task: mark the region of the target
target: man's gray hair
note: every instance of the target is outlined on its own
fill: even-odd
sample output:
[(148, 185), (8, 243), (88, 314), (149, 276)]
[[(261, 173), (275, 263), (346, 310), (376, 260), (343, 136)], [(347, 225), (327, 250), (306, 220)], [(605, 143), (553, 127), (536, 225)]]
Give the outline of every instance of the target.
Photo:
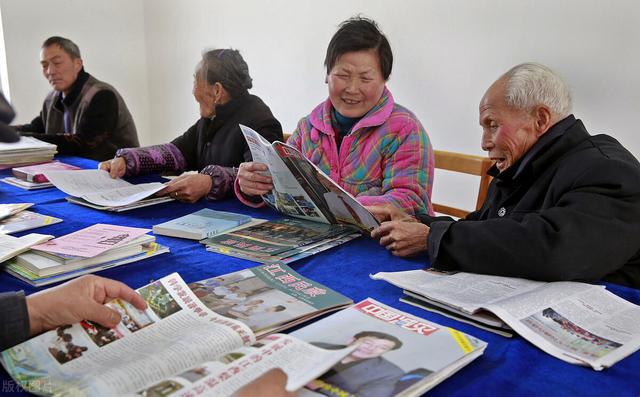
[(563, 81), (561, 77), (548, 67), (538, 63), (523, 63), (512, 68), (505, 74), (506, 82), (506, 87), (505, 100), (506, 104), (517, 109), (530, 110), (534, 107), (542, 104), (547, 106), (561, 119), (572, 113), (572, 100), (568, 85)]
[(43, 49), (49, 47), (53, 45), (57, 45), (73, 59), (81, 58), (79, 47), (72, 41), (66, 38), (58, 36), (52, 36), (45, 40), (41, 48)]

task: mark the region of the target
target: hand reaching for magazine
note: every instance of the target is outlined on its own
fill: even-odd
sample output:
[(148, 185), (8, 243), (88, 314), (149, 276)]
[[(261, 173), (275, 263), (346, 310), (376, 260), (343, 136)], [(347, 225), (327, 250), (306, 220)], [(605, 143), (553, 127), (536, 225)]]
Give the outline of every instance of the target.
[(181, 176), (172, 180), (165, 185), (168, 186), (156, 194), (160, 196), (167, 195), (180, 201), (190, 203), (194, 203), (209, 193), (212, 187), (212, 181), (210, 176), (205, 174), (191, 174)]
[(412, 256), (427, 250), (427, 239), (431, 228), (419, 222), (408, 222), (400, 220), (384, 222), (371, 232), (371, 237), (380, 241), (378, 242), (394, 255), (402, 257)]
[(26, 299), (31, 336), (62, 325), (73, 324), (83, 320), (93, 321), (105, 327), (112, 328), (118, 324), (121, 318), (118, 312), (104, 305), (108, 301), (118, 298), (128, 302), (140, 310), (146, 309), (147, 305), (143, 298), (132, 289), (121, 282), (91, 275), (78, 278), (56, 287), (30, 295)]
[(239, 187), (241, 192), (249, 196), (256, 196), (269, 193), (273, 189), (272, 178), (263, 173), (268, 172), (268, 168), (265, 164), (254, 162), (247, 162), (240, 164), (237, 177)]
[(111, 160), (104, 161), (99, 164), (99, 169), (105, 170), (109, 172), (110, 176), (115, 179), (120, 178), (124, 176), (126, 172), (126, 163), (123, 157), (118, 157)]

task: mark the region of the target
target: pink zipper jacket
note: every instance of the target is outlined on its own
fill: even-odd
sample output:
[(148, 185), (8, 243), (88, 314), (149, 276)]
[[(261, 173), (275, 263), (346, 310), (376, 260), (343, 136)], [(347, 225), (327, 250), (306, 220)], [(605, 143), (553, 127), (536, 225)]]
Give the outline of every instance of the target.
[[(343, 188), (357, 198), (359, 202), (365, 206), (391, 204), (403, 209), (410, 214), (433, 214), (430, 197), (432, 189), (434, 168), (434, 159), (429, 137), (421, 124), (414, 114), (400, 105), (396, 104), (389, 90), (385, 88), (382, 96), (377, 104), (360, 120), (353, 126), (351, 134), (343, 138), (339, 152), (336, 144), (334, 131), (331, 122), (332, 105), (329, 99), (315, 108), (310, 115), (302, 119), (287, 143), (296, 148)], [(242, 196), (236, 183), (236, 194), (241, 201), (252, 206), (257, 206)]]

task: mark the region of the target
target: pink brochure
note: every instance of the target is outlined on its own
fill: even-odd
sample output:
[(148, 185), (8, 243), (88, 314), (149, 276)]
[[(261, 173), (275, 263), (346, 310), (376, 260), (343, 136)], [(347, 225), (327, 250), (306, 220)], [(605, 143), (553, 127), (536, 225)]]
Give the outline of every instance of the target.
[(93, 257), (103, 253), (111, 249), (124, 245), (149, 232), (151, 229), (136, 228), (105, 224), (96, 224), (87, 228), (48, 241), (48, 242), (30, 247), (34, 250), (38, 250), (56, 254), (85, 257)]

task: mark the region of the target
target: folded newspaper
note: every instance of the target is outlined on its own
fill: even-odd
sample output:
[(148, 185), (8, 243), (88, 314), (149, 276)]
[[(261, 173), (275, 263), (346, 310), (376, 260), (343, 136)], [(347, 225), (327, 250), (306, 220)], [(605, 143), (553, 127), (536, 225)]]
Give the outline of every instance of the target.
[(270, 143), (255, 131), (248, 127), (240, 125), (251, 152), (254, 161), (266, 164), (273, 181), (274, 188), (270, 194), (263, 196), (263, 200), (269, 205), (284, 214), (318, 222), (352, 225), (363, 231), (367, 232), (379, 225), (375, 217), (352, 196), (327, 176), (314, 164), (307, 159), (295, 148), (281, 142)]
[(375, 280), (383, 280), (411, 292), (411, 296), (450, 310), (466, 317), (474, 317), (479, 314), (493, 314), (524, 338), (552, 356), (573, 364), (589, 366), (596, 370), (607, 368), (636, 351), (640, 348), (640, 307), (609, 292), (603, 286), (574, 282), (541, 282), (522, 279), (466, 273), (444, 273), (427, 269), (398, 272), (381, 272), (371, 276)]

